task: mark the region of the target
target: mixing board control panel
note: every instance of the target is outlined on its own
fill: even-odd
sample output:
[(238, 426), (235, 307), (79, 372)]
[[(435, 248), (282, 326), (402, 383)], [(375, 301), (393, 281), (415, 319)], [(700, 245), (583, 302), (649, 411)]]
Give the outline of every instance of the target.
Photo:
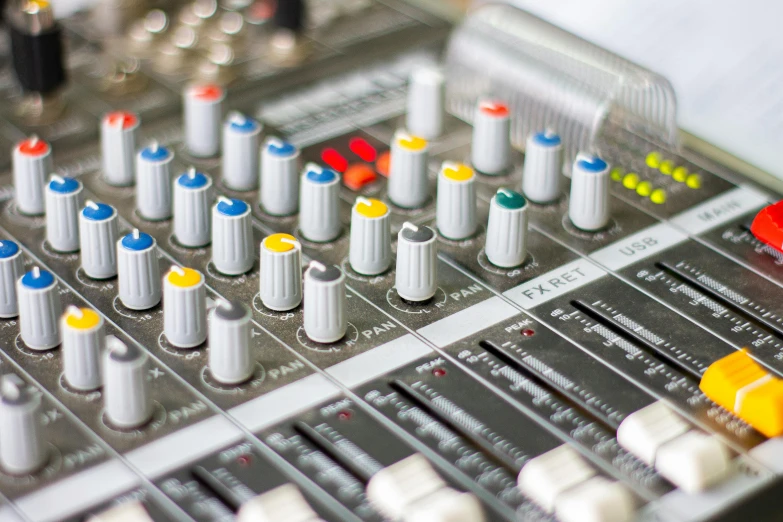
[[(463, 522), (501, 521), (618, 522), (778, 520), (783, 479), (783, 244), (778, 194), (666, 137), (666, 82), (640, 96), (661, 118), (636, 110), (615, 90), (605, 104), (594, 101), (609, 79), (565, 60), (568, 40), (487, 44), (511, 25), (557, 30), (511, 7), (486, 6), (459, 23), (402, 0), (214, 1), (176, 2), (108, 1), (58, 21), (44, 0), (9, 1), (3, 19), (9, 42), (0, 55), (0, 280), (0, 521), (164, 522), (176, 520), (262, 522), (352, 521)], [(479, 34), (487, 73), (465, 74), (471, 56), (461, 47)], [(619, 60), (605, 70), (627, 77), (629, 90), (642, 72)], [(495, 62), (515, 54), (521, 62), (498, 76)], [(510, 92), (505, 76), (524, 78)]]

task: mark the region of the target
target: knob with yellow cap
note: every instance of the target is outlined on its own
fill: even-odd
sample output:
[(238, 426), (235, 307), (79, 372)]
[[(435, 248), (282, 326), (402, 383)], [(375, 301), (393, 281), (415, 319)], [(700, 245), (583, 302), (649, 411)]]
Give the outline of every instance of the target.
[(178, 348), (192, 348), (205, 342), (207, 335), (206, 312), (206, 291), (204, 278), (202, 274), (194, 269), (181, 267), (174, 265), (163, 279), (164, 293), (164, 333), (169, 343)]
[(390, 215), (389, 208), (382, 202), (376, 199), (358, 197), (352, 209), (349, 261), (353, 270), (364, 275), (376, 275), (385, 272), (391, 264), (391, 246)]
[(274, 311), (286, 311), (296, 308), (302, 302), (302, 272), (301, 245), (293, 236), (288, 234), (279, 233), (268, 236), (261, 242), (260, 253), (260, 297), (264, 306)]
[(61, 319), (63, 362), (64, 377), (69, 385), (77, 390), (86, 391), (94, 390), (100, 387), (102, 383), (100, 360), (104, 347), (104, 319), (92, 309), (69, 306)]
[(454, 240), (462, 240), (475, 234), (478, 226), (477, 215), (477, 202), (475, 181), (476, 177), (474, 171), (466, 165), (452, 162), (444, 162), (438, 176), (438, 192), (436, 216), (438, 230), (444, 237)]
[(426, 139), (401, 131), (397, 131), (392, 141), (391, 146), (388, 184), (387, 188), (389, 200), (395, 205), (405, 208), (419, 208), (425, 205), (429, 196), (428, 189), (428, 173), (427, 168), (429, 153), (429, 147)]

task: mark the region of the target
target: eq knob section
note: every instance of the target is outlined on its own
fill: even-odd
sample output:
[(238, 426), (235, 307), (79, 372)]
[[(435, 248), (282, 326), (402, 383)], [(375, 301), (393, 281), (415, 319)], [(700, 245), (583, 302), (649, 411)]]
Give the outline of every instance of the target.
[(252, 268), (254, 260), (252, 231), (251, 224), (251, 210), (249, 205), (242, 200), (219, 197), (218, 202), (212, 209), (212, 261), (215, 267), (220, 273), (228, 275), (239, 275), (247, 272)]
[(174, 158), (173, 151), (154, 142), (139, 152), (136, 159), (136, 207), (139, 215), (146, 220), (164, 220), (170, 218), (172, 214), (171, 183), (171, 164)]
[(471, 155), (471, 162), (474, 169), (485, 175), (502, 175), (509, 171), (511, 164), (510, 126), (510, 112), (507, 106), (501, 102), (493, 100), (485, 100), (478, 103), (474, 116)]
[(422, 302), (431, 299), (437, 291), (437, 258), (436, 235), (431, 228), (423, 226), (419, 227), (406, 221), (398, 234), (397, 258), (396, 267), (396, 290), (399, 296), (404, 300), (412, 302)]
[(127, 345), (112, 335), (106, 339), (107, 348), (103, 360), (104, 382), (103, 391), (104, 407), (106, 416), (112, 425), (122, 429), (131, 429), (140, 427), (149, 421), (153, 412), (153, 404), (149, 393), (147, 377), (148, 371), (148, 355), (139, 347), (135, 345)]
[(238, 112), (230, 114), (223, 127), (222, 182), (230, 189), (240, 191), (254, 190), (258, 186), (259, 156), (258, 152), (262, 127), (260, 123)]
[(186, 148), (188, 153), (197, 158), (213, 157), (219, 154), (220, 148), (220, 129), (222, 121), (222, 106), (225, 94), (222, 88), (216, 85), (208, 84), (188, 86), (184, 94), (184, 131)]
[(299, 197), (299, 179), (300, 175), (299, 164), (300, 151), (297, 147), (276, 137), (270, 137), (265, 142), (262, 148), (261, 155), (260, 192), (260, 204), (264, 211), (275, 216), (285, 216), (294, 214), (298, 211)]
[(79, 220), (79, 212), (82, 207), (82, 199), (83, 185), (76, 179), (52, 175), (45, 191), (46, 213), (46, 239), (49, 247), (58, 252), (67, 253), (78, 251), (80, 247)]
[(118, 227), (118, 218), (116, 210), (109, 205), (88, 200), (84, 208), (79, 215), (79, 232), (82, 269), (86, 275), (94, 279), (106, 279), (117, 275), (116, 243), (119, 234)]
[(445, 79), (443, 73), (434, 66), (416, 68), (411, 74), (409, 79), (407, 104), (406, 123), (407, 130), (416, 135), (432, 141), (443, 133), (445, 85)]
[(353, 207), (351, 222), (349, 259), (351, 268), (360, 274), (371, 276), (380, 274), (388, 270), (391, 264), (391, 243), (390, 216), (389, 207), (379, 200), (370, 198), (358, 197)]
[(334, 266), (327, 266), (312, 260), (304, 277), (304, 329), (308, 338), (319, 343), (332, 343), (338, 341), (345, 335), (347, 328), (347, 323), (345, 312), (346, 291), (345, 286), (345, 276), (341, 270)]
[(436, 214), (437, 226), (440, 234), (449, 239), (456, 240), (466, 239), (476, 233), (478, 226), (477, 214), (476, 177), (474, 171), (468, 165), (450, 162), (444, 162), (438, 176), (438, 194), (436, 206)]
[(18, 315), (18, 304), (16, 286), (17, 281), (21, 277), (23, 270), (23, 261), (22, 252), (17, 243), (10, 240), (0, 240), (0, 317), (5, 318), (10, 318)]
[(209, 347), (209, 369), (212, 377), (222, 384), (231, 385), (246, 381), (253, 375), (254, 367), (250, 352), (251, 332), (251, 318), (250, 311), (241, 303), (220, 300), (210, 314), (209, 329), (209, 337), (212, 341)]
[(17, 283), (17, 292), (19, 311), (20, 335), (22, 340), (29, 349), (36, 350), (46, 350), (57, 346), (60, 342), (60, 334), (58, 322), (62, 312), (62, 306), (55, 277), (49, 272), (33, 266), (33, 269), (22, 276)]
[(164, 278), (164, 333), (169, 343), (178, 348), (192, 348), (205, 342), (207, 336), (206, 313), (206, 289), (203, 275), (199, 271), (174, 265)]
[(179, 176), (174, 184), (174, 215), (173, 224), (175, 238), (181, 245), (191, 248), (198, 248), (208, 245), (211, 239), (211, 223), (209, 209), (212, 196), (212, 181), (210, 177), (192, 168), (185, 173)]
[(296, 308), (302, 302), (302, 269), (301, 246), (294, 236), (280, 233), (268, 236), (261, 242), (260, 255), (260, 297), (264, 306), (274, 311), (286, 311)]
[(569, 211), (569, 217), (573, 225), (579, 229), (590, 232), (594, 232), (606, 227), (610, 221), (609, 166), (606, 162), (597, 156), (593, 155), (580, 154), (575, 161), (572, 171)]
[(523, 170), (522, 189), (524, 196), (535, 203), (544, 204), (553, 202), (560, 197), (563, 148), (560, 136), (550, 130), (531, 134), (526, 141), (525, 160)]
[(340, 235), (342, 227), (339, 218), (339, 189), (340, 177), (335, 171), (312, 164), (308, 164), (301, 179), (299, 226), (301, 233), (306, 239), (316, 242), (329, 242), (334, 240)]
[(130, 112), (119, 111), (106, 114), (102, 120), (101, 131), (102, 166), (104, 179), (111, 186), (128, 186), (134, 184), (135, 174), (135, 161), (137, 133), (140, 126), (140, 121), (137, 115)]
[(44, 187), (46, 177), (53, 170), (52, 151), (51, 146), (45, 141), (40, 139), (35, 135), (18, 143), (14, 148), (12, 157), (13, 165), (12, 169), (16, 207), (21, 214), (35, 216), (43, 214), (45, 210)]
[(133, 310), (145, 310), (155, 306), (161, 301), (161, 282), (156, 243), (153, 237), (136, 229), (117, 242), (118, 275), (118, 296), (124, 306)]
[(47, 460), (47, 454), (41, 431), (40, 421), (41, 413), (41, 402), (40, 395), (31, 389), (15, 374), (5, 374), (0, 379), (0, 434), (0, 466), (6, 472), (13, 475), (25, 475), (35, 472), (44, 466)]
[(426, 139), (408, 133), (404, 131), (397, 131), (392, 141), (390, 154), (389, 175), (387, 188), (389, 200), (395, 205), (404, 208), (419, 208), (425, 205), (429, 197), (428, 180), (429, 145)]
[(525, 260), (527, 253), (527, 231), (528, 225), (527, 204), (523, 196), (513, 191), (502, 188), (491, 198), (485, 246), (485, 253), (490, 262), (496, 266), (503, 268), (509, 268), (521, 265)]
[(63, 366), (64, 377), (69, 386), (81, 391), (90, 391), (99, 388), (102, 384), (102, 378), (100, 365), (105, 343), (104, 320), (98, 313), (91, 309), (69, 306), (61, 319)]

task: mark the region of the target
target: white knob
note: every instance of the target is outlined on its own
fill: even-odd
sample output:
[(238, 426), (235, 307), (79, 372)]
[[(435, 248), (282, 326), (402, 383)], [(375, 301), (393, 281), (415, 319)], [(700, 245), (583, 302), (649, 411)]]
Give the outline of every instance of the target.
[(429, 149), (428, 142), (423, 138), (409, 134), (404, 131), (397, 131), (392, 141), (390, 154), (389, 175), (387, 187), (389, 200), (395, 205), (405, 208), (419, 208), (425, 205), (429, 197), (428, 180), (428, 171)]
[(136, 208), (141, 217), (148, 220), (164, 220), (172, 217), (171, 177), (171, 166), (174, 156), (171, 150), (156, 143), (153, 143), (139, 152), (136, 161)]
[(345, 302), (346, 298), (345, 283), (345, 276), (341, 270), (334, 266), (327, 266), (312, 260), (304, 277), (304, 329), (308, 338), (319, 343), (330, 343), (338, 341), (345, 335), (347, 328), (347, 322), (345, 314)]
[(53, 174), (45, 190), (46, 212), (46, 239), (49, 245), (54, 251), (67, 253), (78, 251), (80, 247), (79, 224), (79, 211), (82, 207), (82, 197), (83, 187), (80, 181), (71, 178), (63, 177)]
[(398, 234), (398, 240), (396, 270), (396, 289), (399, 296), (406, 301), (419, 302), (429, 300), (434, 296), (437, 290), (437, 259), (436, 234), (431, 228), (423, 226), (418, 227), (406, 221)]
[(53, 169), (51, 147), (47, 142), (33, 136), (15, 145), (13, 152), (13, 178), (16, 206), (20, 213), (30, 215), (41, 215), (45, 212), (44, 189), (45, 179)]
[(422, 67), (413, 71), (409, 79), (407, 104), (406, 127), (412, 133), (423, 137), (429, 140), (435, 139), (441, 135), (443, 130), (444, 108), (444, 91), (445, 81), (442, 72), (434, 67)]
[(19, 310), (17, 296), (16, 285), (23, 272), (23, 261), (22, 252), (16, 242), (9, 240), (0, 240), (0, 317), (5, 318), (9, 318), (17, 316)]
[(244, 191), (255, 189), (258, 183), (259, 169), (259, 156), (258, 152), (262, 127), (258, 122), (237, 112), (230, 114), (223, 127), (223, 142), (222, 179), (225, 186), (233, 190)]
[(209, 337), (212, 341), (209, 347), (209, 368), (212, 375), (217, 381), (226, 384), (236, 384), (247, 380), (252, 376), (254, 369), (250, 351), (251, 327), (251, 316), (249, 311), (243, 304), (236, 302), (219, 301), (217, 305), (210, 314), (209, 329)]
[(236, 522), (323, 522), (314, 511), (300, 491), (294, 484), (289, 483), (277, 487), (256, 496), (243, 503), (237, 514)]
[(467, 238), (475, 234), (478, 228), (477, 209), (477, 201), (475, 181), (476, 177), (474, 171), (466, 165), (450, 162), (444, 162), (438, 175), (438, 181), (436, 209), (436, 219), (438, 230), (444, 237), (454, 240), (459, 240)]
[(195, 248), (206, 246), (211, 241), (211, 222), (209, 209), (212, 197), (212, 181), (210, 177), (191, 168), (185, 173), (179, 176), (174, 183), (174, 216), (173, 225), (175, 238), (182, 245), (186, 247)]
[(219, 272), (229, 275), (239, 275), (247, 272), (252, 268), (254, 260), (252, 231), (251, 224), (251, 210), (249, 205), (242, 200), (219, 197), (218, 202), (212, 209), (212, 261)]
[(107, 113), (102, 120), (101, 131), (102, 166), (104, 179), (109, 185), (118, 186), (128, 186), (134, 184), (136, 144), (136, 135), (140, 125), (139, 118), (133, 113), (121, 111)]
[(225, 95), (223, 89), (216, 85), (204, 84), (189, 86), (184, 93), (184, 125), (185, 143), (188, 153), (196, 157), (214, 157), (220, 152), (220, 128), (222, 121), (222, 105)]
[(57, 346), (60, 342), (60, 335), (58, 322), (62, 312), (62, 307), (56, 280), (50, 272), (35, 267), (22, 276), (17, 283), (17, 292), (19, 308), (20, 335), (26, 346), (34, 350), (46, 350)]
[(352, 209), (349, 261), (353, 270), (364, 275), (376, 275), (387, 271), (391, 264), (391, 246), (390, 213), (388, 208), (381, 200), (358, 197)]
[(471, 155), (472, 166), (478, 171), (487, 175), (500, 175), (506, 173), (511, 166), (510, 125), (510, 115), (508, 107), (503, 103), (492, 100), (485, 100), (478, 103), (474, 116)]
[(112, 335), (106, 338), (107, 349), (103, 361), (104, 380), (103, 385), (103, 395), (105, 412), (111, 424), (120, 428), (127, 429), (140, 427), (151, 418), (153, 411), (153, 405), (149, 394), (147, 377), (148, 369), (148, 355), (136, 345), (127, 345)]
[(527, 254), (526, 241), (528, 221), (526, 200), (521, 195), (510, 190), (501, 188), (491, 200), (490, 205), (485, 247), (485, 253), (492, 264), (504, 268), (519, 266), (524, 262)]
[(105, 344), (104, 319), (92, 309), (69, 306), (66, 310), (61, 320), (63, 367), (65, 379), (70, 386), (78, 390), (88, 391), (98, 389), (102, 384), (101, 367), (101, 358)]
[(156, 242), (151, 236), (134, 228), (132, 233), (126, 235), (117, 242), (118, 276), (118, 295), (123, 305), (129, 309), (138, 310), (144, 310), (156, 306), (161, 300), (161, 281)]
[(300, 175), (299, 162), (300, 152), (295, 146), (274, 137), (269, 137), (261, 149), (260, 198), (260, 204), (264, 211), (272, 215), (283, 216), (294, 214), (298, 211), (299, 197), (299, 179)]
[(169, 343), (178, 348), (190, 348), (200, 345), (205, 341), (207, 336), (206, 313), (206, 290), (203, 275), (198, 271), (188, 268), (173, 266), (164, 278), (164, 333)]
[(572, 172), (569, 211), (569, 217), (574, 226), (585, 231), (596, 231), (607, 226), (610, 220), (609, 165), (598, 156), (579, 154), (575, 160)]
[(16, 475), (24, 475), (34, 472), (43, 467), (47, 459), (47, 455), (42, 437), (40, 423), (40, 407), (41, 403), (40, 394), (30, 389), (16, 374), (5, 374), (0, 380), (0, 427), (0, 466), (8, 473)]
[(116, 249), (115, 245), (119, 235), (118, 226), (118, 218), (116, 210), (112, 206), (87, 200), (84, 208), (79, 215), (79, 228), (81, 259), (81, 266), (86, 275), (95, 279), (105, 279), (117, 275)]
[(315, 164), (307, 164), (301, 178), (299, 226), (301, 233), (306, 239), (316, 242), (331, 242), (339, 236), (342, 228), (339, 218), (339, 191), (340, 177), (335, 171), (321, 167)]
[(531, 201), (542, 204), (553, 202), (561, 196), (561, 180), (563, 148), (561, 138), (551, 130), (532, 134), (527, 138), (523, 172), (522, 187), (523, 194)]
[(279, 233), (268, 236), (261, 242), (260, 255), (260, 295), (263, 305), (272, 310), (279, 311), (290, 310), (299, 306), (302, 300), (302, 271), (301, 246), (294, 236)]

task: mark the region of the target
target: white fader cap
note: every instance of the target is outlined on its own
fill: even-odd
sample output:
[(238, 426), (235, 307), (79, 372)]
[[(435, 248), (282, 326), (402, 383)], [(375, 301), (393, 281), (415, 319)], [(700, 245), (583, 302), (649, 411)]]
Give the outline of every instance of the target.
[(174, 153), (169, 149), (154, 142), (139, 152), (136, 161), (136, 208), (141, 217), (148, 220), (162, 220), (170, 218), (172, 214), (171, 179), (171, 164), (174, 158)]
[(260, 252), (260, 297), (264, 306), (274, 311), (286, 311), (298, 307), (302, 300), (302, 269), (301, 246), (294, 236), (288, 234), (278, 233), (266, 237), (261, 243)]
[(507, 173), (511, 164), (510, 125), (510, 112), (507, 106), (501, 102), (493, 100), (482, 100), (477, 104), (473, 124), (473, 133), (471, 149), (471, 161), (473, 168), (485, 175), (499, 175)]
[(17, 243), (12, 240), (0, 240), (0, 317), (5, 318), (9, 318), (17, 316), (19, 312), (16, 285), (23, 272), (23, 261), (22, 252)]
[(140, 120), (134, 113), (123, 111), (116, 111), (105, 115), (101, 124), (101, 144), (103, 177), (107, 184), (115, 186), (128, 186), (134, 184), (135, 170), (136, 135), (140, 125)]
[(127, 345), (112, 335), (106, 338), (107, 349), (104, 354), (103, 363), (104, 378), (103, 387), (104, 410), (109, 421), (115, 426), (125, 429), (136, 428), (146, 423), (151, 418), (153, 411), (153, 404), (149, 393), (147, 377), (148, 371), (148, 355), (136, 345)]
[(572, 175), (569, 208), (569, 218), (574, 226), (585, 231), (597, 231), (607, 226), (610, 221), (609, 166), (604, 160), (594, 155), (579, 154), (576, 159), (572, 171)]
[(431, 228), (424, 226), (418, 227), (406, 221), (398, 234), (398, 242), (396, 268), (396, 289), (399, 296), (405, 300), (415, 302), (425, 301), (433, 297), (437, 290), (437, 258), (436, 235)]
[(40, 395), (30, 390), (26, 384), (16, 374), (5, 374), (0, 379), (0, 434), (0, 466), (5, 472), (15, 475), (24, 475), (34, 472), (43, 467), (47, 459), (47, 454), (41, 432), (40, 420), (41, 412), (41, 402)]
[(322, 522), (297, 487), (289, 483), (278, 487), (254, 497), (243, 504), (237, 514), (237, 522)]
[(439, 233), (448, 239), (461, 240), (470, 237), (476, 233), (478, 227), (477, 212), (476, 177), (473, 170), (467, 165), (445, 161), (438, 175), (438, 195), (436, 205), (436, 221)]
[(69, 306), (61, 319), (63, 366), (63, 372), (68, 385), (78, 390), (85, 391), (95, 390), (102, 385), (101, 366), (101, 358), (105, 344), (104, 321), (102, 317), (92, 309)]
[(308, 338), (319, 343), (330, 343), (338, 341), (345, 335), (347, 328), (347, 322), (345, 312), (346, 291), (345, 286), (345, 276), (341, 270), (334, 266), (327, 266), (312, 260), (304, 277), (304, 329)]
[(212, 260), (215, 267), (220, 273), (228, 275), (239, 275), (248, 272), (253, 266), (254, 254), (250, 206), (242, 200), (225, 198), (221, 196), (213, 207), (212, 214)]
[(81, 182), (72, 178), (52, 175), (45, 189), (46, 213), (46, 239), (49, 245), (54, 251), (67, 253), (78, 251), (80, 247), (79, 228), (79, 212), (82, 207), (82, 196), (83, 188)]
[(218, 382), (229, 385), (240, 383), (249, 379), (253, 375), (254, 367), (250, 352), (251, 332), (251, 319), (250, 312), (242, 303), (219, 300), (215, 308), (210, 312), (209, 331), (209, 337), (211, 341), (209, 348), (209, 369), (211, 374)]
[(222, 180), (226, 187), (239, 191), (246, 191), (255, 189), (258, 184), (259, 162), (259, 146), (262, 127), (260, 123), (238, 112), (231, 112), (223, 127)]
[(387, 188), (389, 200), (395, 205), (404, 208), (419, 208), (425, 205), (429, 197), (428, 182), (428, 171), (429, 147), (426, 139), (402, 131), (397, 131), (391, 143), (389, 174)]
[(156, 242), (152, 236), (135, 229), (117, 242), (118, 276), (118, 296), (124, 306), (133, 310), (144, 310), (154, 307), (160, 302), (162, 292)]
[(12, 160), (13, 164), (13, 179), (16, 207), (20, 213), (33, 216), (43, 214), (45, 210), (44, 187), (46, 177), (53, 170), (52, 151), (50, 144), (36, 136), (33, 136), (20, 142), (14, 147)]
[(184, 132), (186, 149), (188, 153), (195, 157), (213, 157), (219, 154), (220, 144), (222, 117), (222, 104), (226, 94), (221, 87), (211, 84), (196, 84), (186, 88), (184, 94)]
[(563, 146), (560, 136), (550, 130), (531, 134), (528, 138), (526, 144), (525, 158), (523, 170), (522, 191), (526, 198), (536, 203), (543, 204), (555, 201), (560, 197), (561, 187)]
[(210, 177), (192, 168), (180, 176), (174, 182), (174, 211), (173, 229), (176, 240), (185, 247), (196, 248), (206, 246), (211, 241), (211, 230), (210, 207), (212, 196), (212, 181)]
[(55, 278), (51, 273), (36, 266), (20, 278), (17, 283), (17, 292), (19, 308), (20, 336), (22, 340), (29, 349), (36, 350), (46, 350), (57, 346), (60, 342), (59, 319), (62, 312), (62, 306)]
[(391, 246), (390, 213), (387, 205), (377, 199), (358, 197), (352, 209), (349, 261), (352, 269), (357, 272), (364, 275), (376, 275), (385, 272), (391, 266)]
[(81, 260), (81, 267), (86, 275), (95, 279), (105, 279), (117, 275), (116, 244), (119, 233), (117, 212), (112, 206), (88, 200), (79, 215), (79, 229)]
[(299, 207), (299, 180), (300, 174), (299, 161), (300, 153), (297, 147), (276, 137), (270, 137), (265, 142), (261, 150), (260, 197), (260, 205), (265, 212), (277, 216), (285, 216), (295, 214)]
[(169, 343), (178, 348), (190, 348), (200, 345), (205, 341), (207, 336), (206, 313), (206, 291), (204, 278), (201, 273), (193, 269), (180, 267), (175, 265), (165, 276), (163, 281), (164, 293), (163, 301), (164, 319), (164, 333)]
[(485, 253), (490, 262), (496, 266), (504, 268), (509, 268), (521, 265), (525, 261), (526, 255), (528, 218), (527, 213), (527, 204), (523, 196), (513, 191), (501, 187), (490, 201), (490, 208), (486, 236)]
[(433, 140), (441, 135), (443, 131), (445, 86), (445, 79), (443, 74), (436, 66), (422, 66), (412, 72), (409, 79), (407, 104), (406, 127), (410, 132), (429, 140)]

